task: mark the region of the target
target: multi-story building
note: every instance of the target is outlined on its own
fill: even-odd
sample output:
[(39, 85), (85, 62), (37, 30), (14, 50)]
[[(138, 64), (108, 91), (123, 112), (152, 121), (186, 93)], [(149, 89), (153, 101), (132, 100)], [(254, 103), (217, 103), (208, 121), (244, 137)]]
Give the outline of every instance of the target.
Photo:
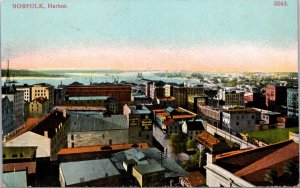
[(128, 143), (128, 127), (126, 121), (126, 117), (123, 115), (113, 115), (110, 117), (104, 117), (100, 118), (81, 116), (71, 116), (67, 122), (69, 129), (67, 136), (68, 148), (87, 146), (104, 145), (121, 144)]
[(65, 89), (63, 85), (59, 85), (58, 87), (54, 89), (54, 104), (55, 106), (60, 105), (62, 105), (63, 101), (64, 103), (65, 97)]
[(210, 106), (206, 106), (198, 105), (198, 113), (199, 117), (206, 121), (210, 124), (221, 129), (222, 127), (222, 111), (225, 111), (225, 109), (215, 108), (211, 108)]
[(32, 117), (38, 117), (42, 115), (47, 113), (49, 108), (48, 98), (47, 100), (47, 98), (39, 97), (40, 98), (36, 98), (29, 103), (29, 116)]
[(165, 97), (169, 97), (173, 96), (173, 88), (174, 86), (170, 84), (166, 84), (164, 85), (165, 91)]
[(129, 141), (130, 143), (134, 143), (143, 142), (152, 143), (152, 124), (151, 111), (145, 106), (138, 106), (140, 105), (134, 106), (129, 106), (125, 104), (123, 108), (123, 113), (126, 117), (127, 120), (127, 124), (129, 128)]
[(201, 120), (193, 120), (191, 121), (187, 121), (182, 124), (182, 132), (186, 135), (189, 140), (194, 140), (196, 136), (200, 133), (200, 131), (204, 130), (204, 128)]
[(155, 82), (156, 81), (150, 83), (150, 98), (154, 99), (161, 98), (165, 97), (165, 89), (164, 87), (165, 83), (161, 81)]
[(298, 116), (298, 88), (288, 88), (287, 91), (287, 115), (290, 116)]
[(177, 106), (175, 97), (165, 97), (161, 98), (157, 98), (157, 104), (159, 104), (163, 107), (167, 108), (168, 107), (176, 108)]
[[(281, 106), (286, 106), (287, 98), (287, 87), (283, 86), (275, 85), (267, 85), (266, 88), (266, 93), (265, 97), (266, 101), (265, 100), (266, 106), (269, 110), (273, 110), (282, 112)], [(283, 113), (286, 114), (286, 111)]]
[(246, 110), (242, 110), (238, 109), (239, 110), (228, 110), (224, 112), (222, 112), (222, 129), (228, 132), (238, 134), (236, 133), (246, 132), (250, 132), (255, 130), (256, 116), (256, 111), (251, 109)]
[(13, 123), (13, 103), (9, 100), (7, 96), (6, 95), (3, 99), (2, 97), (2, 127), (3, 135), (5, 135), (13, 131), (14, 130)]
[(75, 85), (77, 86), (72, 85), (66, 86), (66, 90), (65, 95), (67, 97), (71, 97), (90, 96), (105, 96), (112, 97), (116, 99), (122, 103), (130, 102), (131, 100), (131, 85), (113, 84), (101, 84), (97, 85)]
[(176, 99), (177, 101), (177, 105), (184, 108), (187, 108), (188, 104), (188, 96), (191, 95), (203, 95), (204, 93), (204, 88), (202, 87), (197, 87), (199, 86), (194, 87), (176, 86), (174, 86), (173, 89), (173, 95)]
[(25, 84), (21, 86), (16, 86), (16, 90), (19, 91), (23, 91), (24, 93), (24, 101), (29, 102), (31, 102), (32, 98), (31, 91), (31, 87), (33, 86)]
[(42, 97), (48, 99), (48, 111), (49, 111), (53, 108), (54, 104), (54, 87), (51, 85), (43, 83), (39, 84), (34, 84), (31, 89), (31, 99), (34, 100), (34, 99)]
[(203, 106), (207, 105), (207, 97), (203, 95), (204, 96), (199, 96), (189, 95), (188, 98), (188, 110), (193, 111), (191, 112), (197, 113), (197, 106), (199, 105), (203, 105)]
[(15, 130), (23, 125), (24, 121), (24, 92), (15, 90), (15, 88), (9, 87), (2, 87), (2, 98), (3, 98), (7, 97), (9, 100), (13, 105), (13, 111), (12, 115), (13, 119), (13, 124), (11, 128), (8, 129), (11, 130)]
[(235, 90), (231, 91), (229, 91), (225, 89), (220, 89), (218, 93), (218, 98), (219, 100), (223, 100), (225, 102), (224, 105), (225, 106), (244, 106), (244, 92)]

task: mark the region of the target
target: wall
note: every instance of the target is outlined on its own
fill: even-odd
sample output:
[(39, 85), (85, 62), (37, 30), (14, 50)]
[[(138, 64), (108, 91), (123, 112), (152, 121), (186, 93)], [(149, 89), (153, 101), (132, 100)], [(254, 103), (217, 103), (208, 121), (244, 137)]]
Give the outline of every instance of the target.
[[(68, 143), (68, 148), (72, 148), (72, 143), (74, 143), (74, 147), (88, 146), (99, 145), (110, 145), (110, 140), (112, 141), (111, 144), (119, 144), (128, 143), (128, 137), (129, 137), (128, 133), (128, 129), (124, 129), (120, 130), (111, 130), (99, 131), (79, 132), (69, 132), (67, 137)], [(73, 141), (72, 138), (72, 134), (73, 136)]]

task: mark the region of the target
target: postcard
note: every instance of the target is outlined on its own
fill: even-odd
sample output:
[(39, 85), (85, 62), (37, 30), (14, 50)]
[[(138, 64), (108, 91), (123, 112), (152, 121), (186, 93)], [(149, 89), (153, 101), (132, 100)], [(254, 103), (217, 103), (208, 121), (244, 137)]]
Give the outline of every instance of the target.
[(2, 174), (1, 179), (3, 187), (188, 187), (206, 186), (215, 187), (299, 186), (299, 178), (298, 57), (299, 49), (298, 0), (138, 0), (1, 0), (1, 41), (2, 151)]

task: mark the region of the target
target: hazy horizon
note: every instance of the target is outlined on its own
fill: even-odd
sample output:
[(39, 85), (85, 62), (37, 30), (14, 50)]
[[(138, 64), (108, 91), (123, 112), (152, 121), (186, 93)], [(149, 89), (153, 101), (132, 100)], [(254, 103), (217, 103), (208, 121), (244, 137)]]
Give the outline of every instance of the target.
[[(144, 0), (138, 1), (127, 0), (121, 1), (72, 1), (68, 0), (62, 1), (54, 0), (50, 3), (64, 3), (68, 4), (68, 9), (12, 9), (13, 0), (2, 1), (1, 12), (1, 37), (2, 41), (1, 50), (1, 58), (2, 68), (6, 68), (7, 61), (9, 58), (11, 68), (39, 70), (57, 70), (74, 69), (87, 70), (92, 69), (107, 70), (133, 70), (190, 71), (213, 72), (298, 72), (297, 9), (297, 0), (287, 0), (288, 6), (282, 7), (276, 7), (273, 0), (249, 0), (237, 1), (233, 0), (215, 1), (208, 0), (198, 1), (194, 0), (184, 1), (171, 0), (163, 1), (148, 1)], [(45, 3), (49, 1), (39, 0), (28, 0), (27, 3)]]

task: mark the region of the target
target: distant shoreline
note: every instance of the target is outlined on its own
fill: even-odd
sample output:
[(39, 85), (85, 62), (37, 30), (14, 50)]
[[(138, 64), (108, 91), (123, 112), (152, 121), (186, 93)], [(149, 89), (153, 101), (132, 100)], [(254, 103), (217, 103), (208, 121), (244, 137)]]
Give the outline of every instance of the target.
[[(14, 70), (10, 70), (10, 77), (69, 77), (65, 75), (63, 75), (50, 74), (39, 72), (40, 71), (24, 70), (18, 70), (12, 69)], [(7, 73), (7, 70), (1, 70), (1, 77), (6, 77)]]

